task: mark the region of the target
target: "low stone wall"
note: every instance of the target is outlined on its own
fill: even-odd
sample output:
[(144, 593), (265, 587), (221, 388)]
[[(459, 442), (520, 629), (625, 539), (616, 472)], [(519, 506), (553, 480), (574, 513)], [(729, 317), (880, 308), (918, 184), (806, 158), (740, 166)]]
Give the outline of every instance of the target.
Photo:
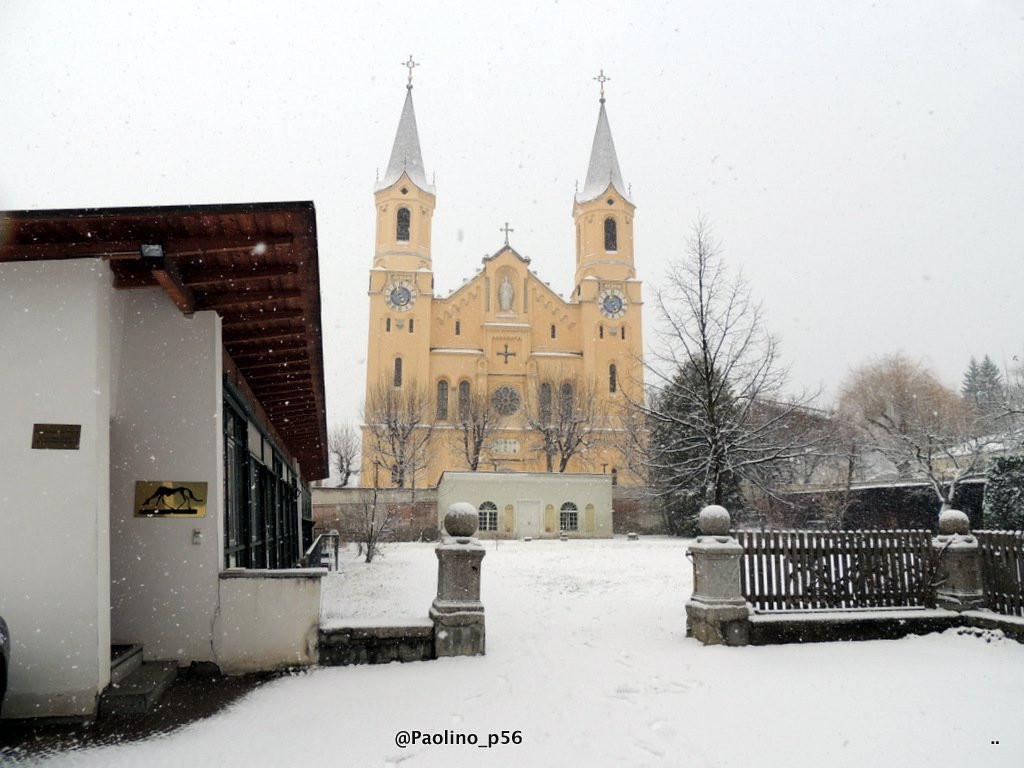
[(896, 639), (912, 634), (926, 634), (964, 625), (959, 613), (940, 609), (924, 609), (894, 610), (862, 610), (754, 614), (749, 617), (749, 644), (757, 645), (884, 639)]
[(356, 664), (381, 664), (395, 661), (406, 662), (429, 660), (435, 658), (434, 641), (434, 622), (428, 618), (383, 626), (381, 622), (364, 623), (344, 622), (321, 627), (319, 635), (320, 647), (319, 653), (320, 663), (327, 666), (340, 666)]

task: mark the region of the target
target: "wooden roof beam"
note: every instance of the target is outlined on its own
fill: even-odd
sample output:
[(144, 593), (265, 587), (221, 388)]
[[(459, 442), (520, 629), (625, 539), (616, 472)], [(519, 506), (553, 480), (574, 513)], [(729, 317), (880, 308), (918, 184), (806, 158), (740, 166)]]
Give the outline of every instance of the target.
[(194, 292), (182, 282), (180, 270), (172, 259), (160, 259), (160, 264), (153, 267), (152, 274), (155, 279), (175, 305), (184, 313), (191, 315), (196, 309), (196, 300)]
[(222, 318), (222, 328), (236, 328), (270, 322), (305, 318), (305, 311), (301, 309), (288, 309), (273, 311), (265, 311), (261, 312), (257, 309), (233, 314)]
[(193, 269), (183, 273), (183, 278), (186, 284), (194, 288), (200, 288), (208, 286), (222, 286), (226, 284), (239, 283), (282, 277), (294, 276), (299, 272), (296, 264), (282, 264), (279, 265), (246, 267), (242, 265), (233, 265), (222, 267), (211, 267), (200, 269)]
[(257, 330), (249, 330), (245, 333), (233, 332), (223, 334), (223, 343), (231, 348), (298, 339), (305, 340), (306, 332), (302, 327), (293, 329), (270, 329), (265, 334)]
[(284, 289), (275, 291), (243, 291), (211, 294), (204, 297), (203, 304), (205, 308), (219, 310), (241, 309), (251, 305), (290, 299), (298, 299), (302, 297), (302, 290), (297, 290)]

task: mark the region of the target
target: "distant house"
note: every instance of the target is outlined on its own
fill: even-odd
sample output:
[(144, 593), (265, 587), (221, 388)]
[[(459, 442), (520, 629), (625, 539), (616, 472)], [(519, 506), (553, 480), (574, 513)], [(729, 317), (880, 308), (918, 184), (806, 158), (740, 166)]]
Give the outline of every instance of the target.
[(276, 570), (295, 567), (312, 528), (308, 481), (328, 475), (315, 211), (312, 202), (284, 203), (0, 212), (0, 467), (0, 610), (10, 627), (12, 654), (4, 717), (92, 715), (111, 676), (111, 646), (142, 646), (145, 660), (215, 663), (227, 672), (315, 661), (315, 646), (307, 641), (318, 620), (319, 573)]
[(610, 538), (613, 533), (612, 479), (609, 475), (564, 473), (497, 473), (445, 471), (437, 488), (438, 526), (443, 524), (444, 515), (454, 502), (468, 501), (477, 507), (479, 518), (478, 538), (554, 538), (562, 535), (572, 538)]

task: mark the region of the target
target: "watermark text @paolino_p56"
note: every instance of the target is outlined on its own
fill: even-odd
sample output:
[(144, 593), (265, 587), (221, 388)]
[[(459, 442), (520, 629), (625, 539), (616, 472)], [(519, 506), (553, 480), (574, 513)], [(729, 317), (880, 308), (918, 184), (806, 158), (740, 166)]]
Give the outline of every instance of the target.
[(483, 734), (458, 732), (450, 729), (439, 731), (402, 730), (396, 732), (394, 740), (396, 745), (401, 748), (421, 745), (428, 746), (473, 746), (481, 748), (490, 748), (506, 745), (517, 745), (523, 742), (522, 730), (505, 730)]

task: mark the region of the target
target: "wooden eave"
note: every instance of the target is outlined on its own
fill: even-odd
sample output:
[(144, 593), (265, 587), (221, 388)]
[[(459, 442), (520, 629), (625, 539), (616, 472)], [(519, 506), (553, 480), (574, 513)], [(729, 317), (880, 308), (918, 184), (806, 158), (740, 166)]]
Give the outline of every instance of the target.
[[(221, 315), (224, 348), (234, 370), (270, 421), (269, 426), (300, 464), (307, 481), (328, 476), (328, 465), (316, 222), (313, 202), (239, 204), (0, 212), (0, 262), (95, 258), (107, 260), (116, 289), (160, 287), (183, 313), (212, 310)], [(142, 244), (161, 245), (163, 259), (142, 258)], [(290, 393), (287, 407), (281, 407), (280, 392)]]

